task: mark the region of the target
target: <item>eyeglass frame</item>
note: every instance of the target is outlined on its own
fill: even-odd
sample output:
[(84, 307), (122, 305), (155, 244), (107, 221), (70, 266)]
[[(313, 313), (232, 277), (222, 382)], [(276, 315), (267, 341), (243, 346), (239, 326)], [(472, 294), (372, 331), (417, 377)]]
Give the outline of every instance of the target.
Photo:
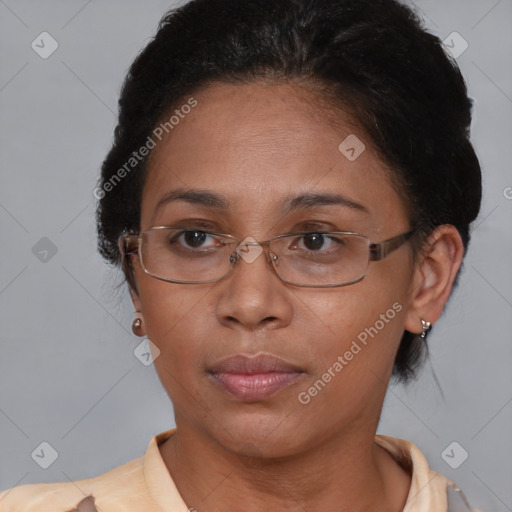
[[(143, 270), (148, 275), (156, 279), (177, 284), (204, 284), (217, 282), (223, 279), (230, 273), (241, 256), (237, 249), (243, 241), (245, 246), (269, 246), (264, 250), (272, 263), (272, 267), (281, 281), (294, 286), (322, 288), (339, 287), (360, 282), (366, 275), (370, 261), (381, 261), (408, 241), (416, 231), (415, 227), (405, 233), (400, 234), (378, 243), (373, 242), (366, 236), (356, 232), (344, 231), (311, 231), (281, 234), (265, 241), (248, 241), (240, 240), (230, 234), (213, 232), (202, 229), (182, 226), (153, 226), (141, 232), (123, 231), (118, 239), (118, 246), (121, 256), (123, 268), (131, 274), (131, 269), (124, 266), (129, 254), (137, 254)], [(279, 274), (274, 265), (275, 257), (270, 256), (270, 243), (278, 239), (308, 234), (337, 235), (354, 235), (364, 238), (369, 242), (368, 249), (368, 263), (362, 276), (347, 282), (336, 284), (317, 285), (305, 284), (299, 284), (285, 280)], [(210, 235), (227, 237), (238, 243), (236, 249), (230, 256), (230, 266), (227, 272), (218, 278), (202, 281), (184, 281), (160, 277), (151, 273), (147, 270), (142, 257), (142, 235), (147, 232), (161, 229), (173, 229), (202, 232)]]

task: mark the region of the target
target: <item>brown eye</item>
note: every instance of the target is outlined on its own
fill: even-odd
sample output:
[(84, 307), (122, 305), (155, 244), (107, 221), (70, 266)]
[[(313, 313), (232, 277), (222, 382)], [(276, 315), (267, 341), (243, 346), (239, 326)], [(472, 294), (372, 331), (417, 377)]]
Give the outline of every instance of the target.
[(169, 245), (175, 245), (191, 249), (196, 249), (208, 247), (208, 245), (204, 245), (209, 236), (213, 239), (212, 235), (206, 232), (198, 230), (186, 230), (173, 235), (169, 239)]
[(329, 250), (336, 249), (340, 241), (324, 233), (308, 233), (299, 237), (289, 249), (296, 250), (302, 250), (312, 252), (328, 252)]
[(313, 233), (304, 236), (303, 239), (304, 246), (309, 250), (317, 250), (322, 248), (324, 244), (325, 240), (325, 236), (321, 234), (317, 233)]
[(207, 236), (207, 233), (199, 231), (187, 231), (183, 233), (183, 238), (187, 245), (191, 247), (196, 248), (200, 247), (204, 242)]

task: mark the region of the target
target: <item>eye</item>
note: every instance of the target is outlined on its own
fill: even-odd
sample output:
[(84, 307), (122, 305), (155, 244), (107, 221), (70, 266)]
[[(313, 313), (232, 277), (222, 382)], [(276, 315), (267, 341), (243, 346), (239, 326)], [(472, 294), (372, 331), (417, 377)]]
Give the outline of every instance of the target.
[[(308, 251), (312, 251), (316, 252), (320, 250), (327, 250), (331, 249), (336, 248), (341, 241), (322, 233), (308, 233), (302, 236), (297, 240), (301, 240), (303, 247), (297, 247), (300, 249), (304, 249)], [(296, 248), (293, 245), (291, 248), (292, 249)]]
[[(198, 230), (186, 230), (174, 235), (170, 241), (171, 244), (175, 244), (177, 242), (181, 244), (180, 240), (184, 242), (184, 247), (193, 249), (209, 247), (208, 245), (203, 245), (210, 237), (213, 242), (215, 240), (214, 236), (207, 232)], [(215, 243), (211, 246), (214, 247)]]

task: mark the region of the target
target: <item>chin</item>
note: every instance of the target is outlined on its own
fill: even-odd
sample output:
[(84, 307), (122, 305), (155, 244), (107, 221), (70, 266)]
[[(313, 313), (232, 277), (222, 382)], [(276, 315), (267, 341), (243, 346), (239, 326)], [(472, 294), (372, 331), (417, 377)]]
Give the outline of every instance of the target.
[(242, 456), (257, 458), (276, 458), (294, 455), (306, 447), (309, 437), (316, 438), (317, 427), (307, 424), (303, 421), (299, 421), (297, 415), (292, 414), (287, 418), (288, 412), (284, 414), (271, 414), (268, 410), (264, 412), (258, 412), (247, 414), (230, 414), (223, 417), (216, 415), (216, 421), (210, 425), (209, 435), (214, 437), (216, 441), (226, 449)]

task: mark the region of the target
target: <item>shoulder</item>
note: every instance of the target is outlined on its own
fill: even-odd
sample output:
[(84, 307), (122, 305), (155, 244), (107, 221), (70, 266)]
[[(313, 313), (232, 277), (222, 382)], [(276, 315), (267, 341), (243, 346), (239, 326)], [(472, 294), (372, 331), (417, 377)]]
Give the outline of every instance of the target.
[(84, 479), (76, 481), (34, 484), (27, 484), (10, 488), (0, 493), (0, 512), (121, 512), (136, 497), (137, 492), (144, 493), (144, 482), (143, 457), (140, 457), (93, 478)]

